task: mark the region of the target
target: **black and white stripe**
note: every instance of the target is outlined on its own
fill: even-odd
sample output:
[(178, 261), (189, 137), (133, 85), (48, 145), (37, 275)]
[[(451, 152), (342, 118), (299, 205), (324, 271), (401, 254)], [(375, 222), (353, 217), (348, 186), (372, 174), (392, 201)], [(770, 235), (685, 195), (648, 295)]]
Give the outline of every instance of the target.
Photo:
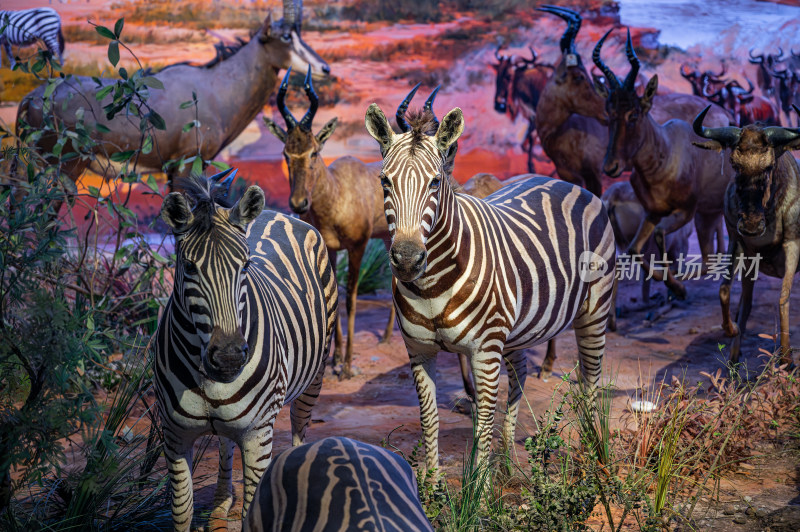
[[(600, 377), (615, 265), (614, 234), (600, 199), (578, 186), (537, 175), (504, 188), (483, 200), (456, 193), (443, 172), (447, 151), (464, 129), (460, 108), (450, 112), (436, 128), (431, 115), (416, 116), (413, 130), (400, 135), (393, 133), (380, 109), (374, 103), (367, 112), (367, 129), (381, 145), (383, 156), (383, 183), (386, 215), (392, 238), (390, 260), (395, 278), (393, 293), (399, 324), (408, 351), (420, 403), (428, 468), (438, 468), (438, 414), (436, 405), (435, 358), (440, 349), (465, 354), (471, 359), (478, 401), (479, 460), (487, 456), (490, 447), (501, 363), (505, 363), (510, 378), (508, 408), (503, 430), (504, 445), (512, 444), (517, 415), (528, 368), (522, 350), (548, 341), (572, 323), (577, 337), (582, 381), (593, 389)], [(591, 262), (598, 271), (580, 273)]]
[(33, 44), (38, 40), (42, 40), (53, 55), (61, 64), (64, 47), (64, 39), (61, 27), (61, 19), (59, 15), (54, 9), (43, 7), (18, 11), (12, 11), (0, 10), (0, 40), (10, 61), (11, 68), (15, 67), (15, 62), (11, 46), (24, 46)]
[(233, 501), (231, 477), (234, 442), (241, 448), (244, 471), (244, 512), (248, 509), (259, 480), (271, 460), (274, 422), (281, 407), (290, 401), (293, 445), (301, 444), (319, 392), (337, 309), (337, 285), (320, 233), (304, 222), (263, 208), (263, 193), (259, 187), (250, 187), (239, 202), (229, 209), (216, 204), (213, 189), (216, 177), (211, 179), (212, 191), (201, 178), (189, 183), (187, 194), (171, 193), (166, 197), (160, 214), (175, 233), (177, 260), (173, 292), (160, 321), (154, 340), (156, 389), (172, 486), (172, 511), (176, 531), (190, 529), (194, 503), (190, 467), (193, 441), (208, 433), (220, 435), (220, 465), (214, 515), (226, 516)]
[(380, 447), (342, 437), (329, 437), (315, 443), (292, 448), (282, 453), (272, 462), (262, 478), (244, 526), (246, 532), (290, 532), (312, 530), (322, 532), (347, 531), (402, 532), (433, 531), (420, 503), (414, 473), (408, 463), (399, 456)]

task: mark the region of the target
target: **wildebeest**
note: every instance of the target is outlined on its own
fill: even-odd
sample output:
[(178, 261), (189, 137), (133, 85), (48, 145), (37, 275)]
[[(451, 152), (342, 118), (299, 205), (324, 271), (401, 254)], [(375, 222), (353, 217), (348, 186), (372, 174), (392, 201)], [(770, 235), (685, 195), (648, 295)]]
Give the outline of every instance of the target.
[[(787, 118), (787, 125), (791, 125), (791, 111), (793, 105), (800, 105), (800, 75), (795, 71), (788, 68), (781, 70), (774, 70), (770, 71), (777, 86), (776, 92), (781, 109)], [(800, 127), (800, 117), (798, 117), (796, 124)]]
[[(329, 66), (300, 38), (301, 18), (294, 0), (284, 0), (284, 18), (274, 24), (268, 15), (253, 37), (232, 56), (207, 67), (182, 65), (164, 69), (152, 76), (164, 89), (150, 88), (146, 105), (164, 119), (164, 129), (153, 129), (152, 150), (141, 150), (136, 159), (137, 170), (162, 171), (167, 161), (198, 156), (205, 160), (213, 159), (227, 145), (238, 136), (263, 108), (276, 85), (278, 70), (292, 65), (304, 71), (309, 65), (316, 74), (328, 74)], [(109, 158), (116, 153), (139, 149), (144, 144), (139, 122), (123, 111), (108, 120), (103, 108), (113, 98), (110, 94), (98, 102), (95, 96), (97, 92), (116, 83), (115, 79), (101, 78), (99, 85), (90, 77), (76, 76), (70, 80), (59, 84), (52, 95), (52, 111), (60, 127), (74, 130), (81, 116), (96, 145), (90, 148), (95, 159), (78, 157), (61, 163), (61, 171), (75, 181), (88, 166), (97, 173), (110, 176)], [(27, 95), (20, 104), (17, 116), (18, 127), (36, 132), (44, 125), (43, 100), (48, 84), (44, 84)], [(36, 140), (35, 146), (49, 154), (57, 140), (55, 135), (45, 134)], [(197, 117), (193, 107), (186, 108), (182, 103), (193, 100), (193, 92), (197, 98)], [(182, 126), (195, 120), (199, 122), (194, 131), (184, 132)], [(180, 175), (176, 164), (167, 171), (171, 178)], [(62, 152), (77, 151), (69, 146), (64, 146)]]
[(494, 100), (494, 110), (500, 113), (507, 114), (514, 121), (519, 115), (528, 121), (523, 148), (527, 150), (529, 172), (534, 172), (533, 156), (535, 125), (535, 114), (542, 89), (552, 73), (554, 66), (547, 63), (537, 63), (537, 55), (534, 49), (530, 47), (531, 59), (516, 55), (501, 55), (499, 46), (494, 55), (498, 63), (490, 65), (496, 72), (496, 88)]
[[(730, 150), (730, 161), (735, 171), (735, 179), (728, 185), (725, 197), (725, 220), (729, 236), (728, 255), (731, 259), (728, 269), (728, 278), (723, 280), (720, 288), (723, 328), (726, 334), (735, 338), (731, 351), (731, 362), (739, 361), (741, 341), (751, 309), (756, 266), (759, 273), (782, 279), (779, 303), (780, 321), (780, 340), (782, 363), (792, 363), (789, 333), (789, 309), (790, 293), (800, 254), (800, 168), (789, 150), (800, 148), (800, 130), (787, 128), (750, 125), (743, 127), (707, 128), (702, 125), (706, 113), (700, 113), (692, 125), (697, 134), (710, 140), (694, 144), (701, 148), (719, 151), (723, 149)], [(735, 270), (741, 267), (742, 295), (736, 324), (732, 320), (730, 314), (730, 287)]]
[[(597, 91), (606, 101), (605, 106), (608, 117), (608, 145), (603, 167), (608, 176), (618, 177), (629, 164), (633, 166), (630, 181), (647, 214), (629, 248), (629, 254), (639, 255), (646, 241), (654, 234), (660, 257), (666, 252), (666, 235), (681, 228), (694, 218), (704, 264), (713, 249), (713, 236), (722, 212), (722, 201), (725, 189), (733, 173), (731, 168), (717, 157), (692, 149), (691, 142), (696, 138), (691, 125), (681, 119), (673, 119), (660, 126), (649, 113), (657, 90), (658, 78), (655, 74), (646, 85), (643, 96), (638, 96), (632, 84), (641, 66), (634, 52), (629, 31), (626, 46), (626, 55), (631, 66), (629, 73), (622, 82), (600, 58), (601, 49), (611, 29), (599, 41), (593, 50), (593, 61), (608, 79), (608, 86), (596, 84)], [(667, 270), (666, 284), (679, 297), (685, 297), (685, 287)], [(662, 280), (661, 272), (654, 272), (653, 279)], [(649, 269), (649, 264), (645, 257), (644, 266)]]
[(777, 64), (784, 61), (783, 51), (780, 47), (777, 54), (764, 53), (757, 55), (752, 54), (754, 49), (749, 49), (749, 62), (758, 66), (757, 75), (757, 83), (762, 93), (765, 97), (770, 98), (775, 102), (776, 106), (780, 106), (776, 87), (776, 83), (772, 75), (772, 71), (774, 71)]

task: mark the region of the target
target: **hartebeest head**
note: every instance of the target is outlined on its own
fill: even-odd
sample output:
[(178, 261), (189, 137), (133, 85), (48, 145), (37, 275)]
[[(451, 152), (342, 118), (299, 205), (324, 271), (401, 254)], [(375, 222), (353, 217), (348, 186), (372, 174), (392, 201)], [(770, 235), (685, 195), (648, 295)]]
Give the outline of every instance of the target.
[(285, 100), (291, 69), (288, 69), (277, 94), (277, 102), (278, 108), (287, 126), (287, 131), (280, 127), (271, 119), (264, 117), (265, 124), (272, 133), (284, 143), (283, 154), (288, 167), (290, 188), (290, 208), (297, 214), (305, 214), (311, 208), (311, 193), (325, 164), (320, 154), (322, 148), (337, 126), (337, 118), (335, 117), (325, 124), (316, 136), (312, 131), (312, 123), (320, 102), (313, 88), (310, 68), (304, 82), (304, 88), (311, 106), (299, 123), (287, 108)]
[(514, 77), (518, 71), (522, 71), (530, 67), (536, 66), (537, 54), (533, 48), (529, 47), (532, 58), (528, 59), (518, 55), (504, 55), (500, 53), (501, 47), (500, 45), (495, 52), (495, 57), (498, 62), (491, 65), (496, 73), (496, 90), (494, 100), (494, 110), (500, 113), (505, 113), (508, 109), (510, 103)]
[(608, 116), (609, 130), (609, 141), (603, 167), (604, 172), (612, 177), (618, 177), (631, 159), (638, 152), (644, 141), (644, 137), (640, 130), (652, 105), (658, 86), (658, 78), (656, 74), (649, 80), (641, 97), (637, 95), (634, 84), (640, 67), (640, 63), (634, 52), (629, 29), (627, 34), (626, 53), (631, 69), (626, 78), (622, 82), (600, 58), (603, 43), (612, 30), (608, 30), (596, 45), (593, 52), (593, 61), (606, 77), (607, 85), (596, 83), (595, 88), (599, 96), (605, 100), (605, 110)]
[(544, 5), (536, 10), (556, 15), (567, 22), (567, 27), (560, 41), (561, 59), (556, 66), (551, 80), (560, 88), (554, 95), (560, 106), (580, 115), (592, 117), (605, 121), (605, 115), (603, 111), (604, 102), (596, 93), (591, 76), (583, 64), (575, 45), (575, 39), (581, 27), (582, 17), (575, 11), (562, 7), (550, 5)]
[(742, 128), (734, 127), (706, 128), (702, 124), (710, 106), (707, 106), (694, 120), (693, 127), (696, 134), (709, 140), (705, 142), (694, 142), (695, 146), (712, 150), (731, 149), (730, 161), (735, 171), (735, 181), (739, 212), (738, 213), (737, 230), (742, 236), (751, 237), (761, 236), (766, 230), (767, 226), (765, 212), (774, 211), (772, 190), (773, 176), (779, 158), (787, 151), (800, 147), (800, 129), (792, 129), (775, 126), (763, 127), (751, 124)]

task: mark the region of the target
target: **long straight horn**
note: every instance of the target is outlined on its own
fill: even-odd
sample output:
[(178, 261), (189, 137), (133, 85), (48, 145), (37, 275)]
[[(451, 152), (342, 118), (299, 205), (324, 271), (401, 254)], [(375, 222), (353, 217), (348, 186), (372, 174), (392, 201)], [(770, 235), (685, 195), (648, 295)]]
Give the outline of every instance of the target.
[(307, 96), (310, 102), (310, 107), (301, 120), (299, 125), (310, 130), (316, 113), (319, 105), (319, 100), (312, 83), (312, 70), (310, 64), (308, 70), (304, 83), (304, 88)]
[(405, 119), (405, 115), (409, 105), (414, 96), (421, 85), (421, 81), (412, 89), (398, 107), (396, 114), (396, 119), (398, 126), (403, 133), (407, 132), (412, 128)]
[(716, 141), (724, 147), (729, 147), (734, 145), (738, 142), (741, 135), (741, 128), (731, 126), (715, 128), (707, 128), (702, 125), (705, 118), (712, 105), (708, 105), (693, 121), (693, 128), (695, 133), (699, 136)]
[(552, 5), (544, 5), (536, 10), (556, 15), (566, 21), (568, 25), (560, 41), (560, 47), (562, 54), (572, 53), (576, 53), (574, 41), (580, 29), (582, 18), (577, 12), (566, 8)]
[(283, 0), (283, 22), (286, 27), (290, 28), (294, 26), (297, 20), (296, 5), (295, 0)]
[(593, 50), (592, 57), (593, 62), (601, 71), (605, 77), (608, 85), (612, 91), (620, 88), (620, 83), (618, 78), (613, 72), (600, 58), (602, 46), (603, 46), (604, 42), (613, 29), (613, 27), (605, 33), (597, 43)]
[(631, 69), (625, 79), (623, 85), (623, 89), (629, 91), (633, 90), (636, 78), (638, 74), (640, 66), (640, 62), (633, 49), (631, 36), (628, 28), (627, 32), (626, 49), (626, 55), (631, 66)]
[(297, 121), (289, 110), (286, 105), (285, 98), (288, 88), (288, 83), (291, 72), (291, 67), (289, 67), (277, 93), (277, 103), (278, 109), (285, 121), (288, 130), (297, 126)]
[(432, 108), (433, 103), (435, 100), (437, 94), (441, 87), (441, 84), (435, 88), (427, 99), (424, 104), (423, 110), (431, 113), (433, 117), (433, 120), (438, 130), (439, 122)]

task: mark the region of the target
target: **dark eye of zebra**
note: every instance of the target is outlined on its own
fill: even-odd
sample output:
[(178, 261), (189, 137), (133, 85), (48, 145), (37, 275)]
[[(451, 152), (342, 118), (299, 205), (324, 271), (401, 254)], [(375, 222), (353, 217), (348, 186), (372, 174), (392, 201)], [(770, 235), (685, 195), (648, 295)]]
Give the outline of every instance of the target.
[(251, 260), (248, 259), (245, 263), (243, 268), (242, 273), (247, 273), (249, 268), (251, 264)]
[(189, 261), (184, 261), (184, 272), (189, 275), (194, 275), (198, 273), (198, 269), (197, 267), (193, 262)]
[(391, 182), (387, 179), (385, 175), (382, 175), (380, 181), (383, 188), (388, 190), (391, 186)]
[(430, 190), (436, 190), (439, 188), (441, 181), (440, 177), (435, 177), (431, 182), (429, 186)]

